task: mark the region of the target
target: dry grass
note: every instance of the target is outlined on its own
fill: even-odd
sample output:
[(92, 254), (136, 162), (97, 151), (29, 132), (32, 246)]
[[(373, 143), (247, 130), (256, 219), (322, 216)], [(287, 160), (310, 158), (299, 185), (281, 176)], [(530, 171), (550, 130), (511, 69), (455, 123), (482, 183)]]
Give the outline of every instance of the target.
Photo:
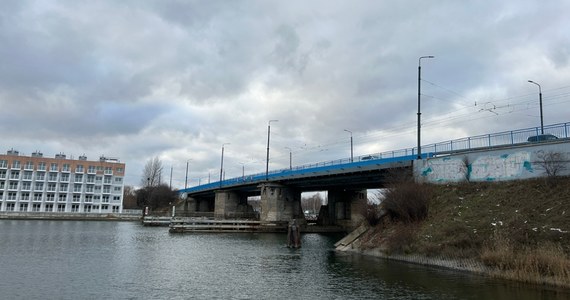
[(535, 247), (526, 247), (522, 249), (515, 249), (507, 237), (499, 236), (494, 238), (490, 244), (485, 246), (481, 254), (481, 261), (486, 265), (496, 270), (495, 274), (501, 277), (527, 282), (568, 286), (570, 283), (570, 260), (565, 254), (559, 244), (549, 243)]
[(542, 179), (493, 183), (468, 183), (428, 186), (431, 193), (427, 218), (418, 222), (398, 222), (398, 217), (392, 222), (382, 222), (370, 231), (363, 246), (370, 248), (377, 247), (393, 253), (412, 253), (428, 256), (478, 260), (490, 267), (495, 268), (500, 276), (524, 281), (556, 284), (570, 287), (570, 178), (552, 178), (548, 180)]

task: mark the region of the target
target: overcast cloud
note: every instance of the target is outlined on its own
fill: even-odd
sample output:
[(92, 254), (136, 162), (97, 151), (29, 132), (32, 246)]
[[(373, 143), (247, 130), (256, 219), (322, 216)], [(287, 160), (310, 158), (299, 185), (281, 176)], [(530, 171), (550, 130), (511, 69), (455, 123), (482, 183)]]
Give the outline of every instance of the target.
[(241, 175), (243, 165), (247, 174), (264, 171), (268, 120), (280, 120), (271, 124), (271, 169), (288, 167), (291, 147), (294, 165), (350, 157), (350, 134), (343, 129), (353, 131), (355, 155), (412, 147), (416, 144), (417, 70), (419, 56), (434, 55), (436, 59), (422, 60), (422, 140), (424, 144), (468, 136), (540, 125), (537, 87), (527, 82), (530, 78), (543, 86), (545, 125), (569, 121), (570, 83), (570, 1), (436, 1), (142, 1), (42, 1), (8, 0), (0, 4), (0, 112), (1, 152), (13, 148), (27, 155), (38, 149), (49, 157), (61, 152), (74, 157), (85, 154), (92, 160), (102, 155), (117, 157), (127, 164), (126, 184), (139, 185), (144, 164), (155, 155), (161, 158), (165, 167), (163, 179), (167, 183), (173, 166), (173, 187), (184, 187), (186, 162), (190, 159), (189, 186), (219, 177), (221, 146), (226, 143), (224, 162), (227, 178)]

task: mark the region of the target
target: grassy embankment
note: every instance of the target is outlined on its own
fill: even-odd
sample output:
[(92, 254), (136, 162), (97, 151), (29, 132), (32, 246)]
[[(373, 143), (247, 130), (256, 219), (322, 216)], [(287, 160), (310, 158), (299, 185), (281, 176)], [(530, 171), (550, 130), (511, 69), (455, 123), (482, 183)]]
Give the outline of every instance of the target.
[(551, 284), (570, 287), (570, 178), (557, 178), (548, 180), (542, 179), (492, 183), (467, 183), (443, 185), (419, 185), (407, 183), (393, 186), (391, 190), (400, 192), (388, 193), (388, 197), (415, 199), (419, 195), (426, 199), (425, 212), (421, 206), (401, 207), (396, 208), (410, 211), (414, 214), (425, 214), (425, 218), (409, 219), (396, 216), (390, 213), (360, 239), (362, 249), (379, 249), (387, 255), (419, 255), (428, 257), (475, 261), (484, 265), (487, 272), (494, 276), (528, 282)]

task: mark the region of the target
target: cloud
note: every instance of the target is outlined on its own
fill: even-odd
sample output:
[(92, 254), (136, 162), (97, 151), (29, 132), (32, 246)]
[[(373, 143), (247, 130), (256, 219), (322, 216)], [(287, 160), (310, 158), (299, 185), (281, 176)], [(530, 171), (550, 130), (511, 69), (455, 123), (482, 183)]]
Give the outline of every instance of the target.
[(127, 184), (138, 184), (145, 162), (156, 155), (173, 168), (174, 186), (182, 187), (186, 163), (191, 158), (191, 178), (205, 180), (218, 174), (221, 145), (227, 142), (227, 177), (241, 175), (242, 166), (247, 172), (264, 171), (268, 121), (273, 119), (271, 134), (271, 167), (288, 167), (289, 147), (297, 164), (349, 157), (349, 134), (343, 130), (353, 131), (356, 155), (415, 146), (418, 57), (433, 54), (436, 59), (422, 60), (422, 140), (426, 143), (539, 125), (536, 87), (527, 83), (528, 78), (543, 84), (545, 124), (568, 121), (564, 109), (570, 97), (567, 30), (570, 24), (565, 14), (570, 4), (528, 0), (491, 3), (476, 1), (409, 1), (403, 2), (355, 1), (130, 1), (13, 1), (4, 4), (0, 16), (0, 129), (3, 133), (3, 145), (28, 153), (41, 149), (46, 155), (58, 153), (117, 156), (127, 163)]

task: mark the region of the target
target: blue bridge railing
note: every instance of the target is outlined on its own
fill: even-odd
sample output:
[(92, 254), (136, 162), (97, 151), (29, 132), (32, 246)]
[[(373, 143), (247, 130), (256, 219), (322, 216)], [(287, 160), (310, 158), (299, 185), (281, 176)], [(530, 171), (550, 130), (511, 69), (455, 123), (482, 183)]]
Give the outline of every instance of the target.
[[(291, 168), (275, 170), (270, 171), (267, 175), (263, 172), (219, 181), (179, 190), (179, 193), (190, 193), (245, 184), (260, 183), (269, 180), (300, 176), (310, 173), (322, 172), (369, 165), (373, 164), (378, 165), (387, 163), (411, 161), (417, 159), (417, 147), (396, 150), (370, 154), (354, 157), (354, 161), (348, 158), (295, 166)], [(432, 157), (439, 154), (449, 153), (474, 149), (480, 149), (493, 147), (527, 143), (527, 139), (532, 136), (536, 136), (541, 134), (540, 126), (529, 128), (474, 136), (441, 142), (433, 144), (422, 145), (422, 158)], [(544, 134), (550, 134), (560, 138), (570, 138), (570, 122), (544, 126)]]

